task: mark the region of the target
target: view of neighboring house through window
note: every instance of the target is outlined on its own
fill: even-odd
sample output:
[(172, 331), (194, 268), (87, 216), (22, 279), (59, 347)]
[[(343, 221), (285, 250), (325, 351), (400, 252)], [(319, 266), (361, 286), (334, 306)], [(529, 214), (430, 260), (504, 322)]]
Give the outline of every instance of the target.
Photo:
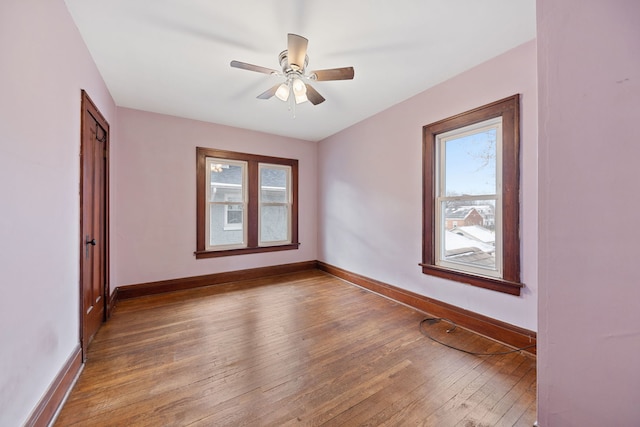
[(225, 151), (198, 147), (197, 152), (197, 244), (196, 257), (201, 258), (297, 248), (297, 160)]
[(513, 97), (425, 126), (423, 146), (424, 158), (424, 192), (423, 273), (429, 274), (518, 295), (522, 286), (520, 279), (519, 225), (519, 96)]
[(270, 245), (284, 243), (290, 242), (290, 226), (291, 204), (290, 185), (291, 167), (287, 166), (276, 165), (260, 164), (260, 205), (260, 245)]
[[(501, 203), (499, 188), (501, 188), (500, 159), (501, 148), (502, 118), (499, 117), (448, 132), (436, 136), (437, 177), (436, 192), (436, 265), (442, 266), (494, 277), (501, 277), (501, 256), (502, 246), (496, 236), (501, 233), (500, 220)], [(497, 228), (494, 218), (498, 217)]]
[(247, 162), (237, 161), (207, 157), (206, 162), (206, 169), (209, 173), (209, 185), (206, 186), (208, 207), (207, 233), (208, 237), (206, 246), (207, 250), (219, 250), (245, 247), (247, 234), (244, 226), (246, 222), (244, 215), (247, 203), (247, 188), (246, 184)]
[(225, 230), (234, 230), (242, 229), (242, 225), (244, 222), (243, 216), (244, 208), (243, 204), (237, 204), (233, 203), (226, 206), (225, 215)]

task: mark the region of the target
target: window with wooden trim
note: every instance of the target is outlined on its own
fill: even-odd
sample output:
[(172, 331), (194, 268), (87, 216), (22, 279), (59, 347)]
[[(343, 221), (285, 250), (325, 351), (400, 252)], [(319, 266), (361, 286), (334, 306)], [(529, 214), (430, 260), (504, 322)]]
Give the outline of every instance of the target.
[(519, 94), (423, 127), (423, 259), (421, 265), (424, 273), (518, 296), (522, 287), (520, 279), (519, 196)]
[(298, 249), (298, 209), (297, 204), (298, 164), (297, 160), (198, 147), (196, 151), (197, 169), (197, 241), (196, 258), (204, 258), (293, 249)]

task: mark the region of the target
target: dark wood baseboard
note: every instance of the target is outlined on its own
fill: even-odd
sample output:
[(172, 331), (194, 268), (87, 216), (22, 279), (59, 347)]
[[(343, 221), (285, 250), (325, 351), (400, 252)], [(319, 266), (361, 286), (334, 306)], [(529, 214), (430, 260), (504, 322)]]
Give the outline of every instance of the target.
[[(122, 286), (118, 287), (112, 296), (111, 309), (121, 300), (149, 295), (227, 283), (244, 280), (248, 280), (315, 269), (320, 270), (364, 288), (434, 316), (448, 319), (460, 326), (495, 340), (516, 348), (521, 348), (536, 344), (536, 333), (507, 323), (388, 284), (318, 261), (308, 261), (296, 263), (227, 272)], [(536, 347), (526, 349), (527, 353), (536, 354)]]
[(82, 366), (82, 356), (79, 344), (75, 349), (38, 404), (25, 424), (25, 427), (44, 427), (49, 425), (66, 395), (72, 387), (75, 379)]
[(212, 274), (137, 284), (132, 285), (120, 286), (116, 289), (117, 296), (114, 304), (121, 300), (155, 294), (195, 288), (232, 282), (274, 276), (291, 273), (316, 269), (317, 267), (317, 261), (310, 261), (265, 267)]
[[(343, 279), (364, 288), (434, 316), (448, 319), (460, 326), (487, 337), (516, 348), (521, 348), (536, 344), (536, 333), (532, 331), (522, 328), (464, 309), (403, 289), (318, 261), (317, 268), (339, 278)], [(531, 354), (536, 354), (536, 346), (525, 350)]]
[(106, 320), (108, 320), (115, 309), (118, 298), (118, 288), (116, 288), (111, 294), (108, 300), (108, 303), (106, 313)]

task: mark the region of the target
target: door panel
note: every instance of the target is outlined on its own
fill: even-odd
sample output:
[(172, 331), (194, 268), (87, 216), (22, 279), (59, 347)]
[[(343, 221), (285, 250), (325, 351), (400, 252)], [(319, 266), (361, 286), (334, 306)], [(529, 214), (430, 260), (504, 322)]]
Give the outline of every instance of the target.
[(82, 106), (81, 177), (81, 252), (80, 256), (81, 276), (81, 341), (84, 359), (86, 359), (86, 349), (100, 326), (105, 319), (108, 290), (107, 282), (107, 252), (108, 248), (107, 233), (108, 225), (107, 205), (107, 163), (108, 125), (88, 96), (83, 91)]

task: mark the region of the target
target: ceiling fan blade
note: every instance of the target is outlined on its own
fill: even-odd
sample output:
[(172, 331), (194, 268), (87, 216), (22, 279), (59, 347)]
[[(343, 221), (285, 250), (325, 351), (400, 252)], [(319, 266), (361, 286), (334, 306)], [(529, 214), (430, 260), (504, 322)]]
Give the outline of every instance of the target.
[(261, 94), (257, 96), (257, 98), (262, 99), (269, 99), (274, 96), (276, 92), (280, 85), (281, 84), (277, 84), (275, 85), (266, 91)]
[(278, 71), (264, 67), (259, 66), (238, 61), (234, 60), (230, 62), (231, 67), (252, 71), (259, 72), (267, 74), (278, 74)]
[(302, 70), (305, 65), (305, 60), (307, 51), (308, 39), (298, 35), (289, 33), (288, 36), (288, 61), (290, 66), (296, 65), (298, 69)]
[(325, 98), (316, 91), (311, 85), (307, 84), (305, 84), (307, 90), (306, 94), (307, 98), (313, 105), (317, 105), (325, 101)]
[(316, 70), (309, 73), (310, 77), (318, 81), (343, 80), (349, 80), (354, 78), (354, 67), (343, 67), (341, 68), (337, 68), (321, 70)]

